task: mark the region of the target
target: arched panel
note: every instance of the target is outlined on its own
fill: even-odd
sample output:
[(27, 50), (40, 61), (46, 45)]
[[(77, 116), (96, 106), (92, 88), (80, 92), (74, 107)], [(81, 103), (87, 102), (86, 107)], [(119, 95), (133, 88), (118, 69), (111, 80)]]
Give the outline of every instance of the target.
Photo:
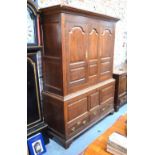
[(85, 51), (86, 53), (85, 40), (86, 35), (85, 33), (81, 27), (73, 27), (69, 33), (69, 48), (70, 58), (70, 62), (72, 63), (80, 61), (84, 61), (85, 59)]
[(88, 48), (88, 58), (91, 59), (97, 59), (98, 57), (98, 36), (99, 36), (96, 30), (95, 29), (91, 29), (93, 30), (89, 33)]
[(112, 43), (112, 34), (111, 30), (107, 29), (105, 29), (101, 35), (101, 57), (110, 57), (112, 52), (112, 46), (113, 48)]
[(112, 77), (112, 62), (113, 56), (112, 58), (113, 52), (114, 41), (112, 30), (110, 28), (106, 28), (105, 30), (104, 28), (100, 36), (100, 65), (99, 69), (100, 75), (100, 79), (101, 81), (104, 80), (108, 79)]
[(86, 83), (87, 76), (86, 53), (86, 41), (87, 37), (86, 30), (84, 26), (80, 26), (72, 25), (70, 24), (68, 27), (68, 37), (67, 41), (68, 51), (68, 61), (69, 65), (68, 76), (69, 74), (68, 81), (69, 87), (74, 89), (75, 86), (80, 87), (80, 85)]
[(97, 31), (95, 31), (97, 30), (93, 28), (90, 32), (88, 36), (88, 71), (89, 83), (92, 84), (96, 82), (98, 73), (98, 51), (99, 39), (99, 35)]

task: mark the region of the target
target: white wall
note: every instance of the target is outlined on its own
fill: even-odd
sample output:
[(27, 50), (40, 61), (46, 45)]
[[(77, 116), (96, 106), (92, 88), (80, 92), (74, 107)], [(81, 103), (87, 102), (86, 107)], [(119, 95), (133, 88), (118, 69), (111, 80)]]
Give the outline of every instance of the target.
[(125, 66), (126, 66), (127, 54), (126, 45), (127, 47), (127, 25), (126, 16), (127, 7), (126, 9), (127, 1), (128, 0), (38, 0), (38, 3), (41, 8), (51, 6), (54, 5), (62, 3), (60, 4), (68, 5), (79, 8), (92, 11), (97, 12), (115, 17), (121, 18), (120, 19), (120, 20), (116, 25), (115, 47), (114, 54), (114, 68), (121, 68)]

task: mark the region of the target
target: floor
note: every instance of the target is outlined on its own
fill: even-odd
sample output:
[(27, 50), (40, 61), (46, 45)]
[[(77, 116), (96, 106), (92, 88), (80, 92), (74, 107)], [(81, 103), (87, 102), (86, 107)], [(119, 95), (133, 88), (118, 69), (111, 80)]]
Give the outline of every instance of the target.
[(85, 132), (80, 136), (72, 142), (72, 143), (68, 149), (64, 149), (61, 145), (59, 145), (55, 138), (51, 139), (50, 138), (50, 143), (46, 145), (47, 152), (43, 155), (77, 155), (83, 151), (86, 147), (100, 135), (115, 122), (118, 117), (127, 112), (127, 105), (125, 105), (121, 108), (120, 108), (118, 112), (116, 112), (112, 115), (107, 116), (106, 118), (101, 121)]

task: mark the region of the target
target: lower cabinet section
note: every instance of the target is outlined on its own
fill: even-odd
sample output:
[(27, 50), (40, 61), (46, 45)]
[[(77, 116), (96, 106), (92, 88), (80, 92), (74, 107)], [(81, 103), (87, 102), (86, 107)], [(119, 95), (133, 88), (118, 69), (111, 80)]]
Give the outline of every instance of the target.
[(44, 110), (45, 120), (48, 124), (49, 128), (48, 132), (50, 136), (56, 136), (62, 143), (66, 149), (73, 140), (75, 138), (85, 131), (100, 120), (105, 117), (109, 114), (114, 112), (114, 99), (115, 81), (114, 79), (110, 79), (105, 82), (100, 83), (94, 86), (89, 87), (89, 88), (70, 95), (66, 97), (58, 96), (45, 92), (43, 92), (44, 100)]

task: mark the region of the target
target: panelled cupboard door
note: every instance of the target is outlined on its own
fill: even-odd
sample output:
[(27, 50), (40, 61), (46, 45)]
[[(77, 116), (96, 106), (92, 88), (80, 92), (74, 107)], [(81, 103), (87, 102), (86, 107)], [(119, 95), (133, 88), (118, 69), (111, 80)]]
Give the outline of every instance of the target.
[(98, 79), (98, 58), (99, 54), (98, 56), (99, 50), (99, 28), (97, 24), (92, 23), (91, 25), (91, 22), (88, 26), (88, 38), (87, 51), (88, 67), (88, 79), (89, 85), (91, 85), (97, 83)]
[(67, 62), (67, 78), (68, 92), (73, 92), (94, 84), (98, 83), (98, 82), (112, 78), (113, 53), (114, 39), (114, 33), (113, 26), (112, 24), (108, 24), (102, 23), (101, 26), (94, 21), (92, 22), (83, 22), (79, 23), (74, 20), (74, 22), (69, 22), (71, 21), (66, 22), (65, 37), (66, 58)]
[(110, 78), (112, 78), (113, 58), (113, 54), (114, 38), (114, 34), (113, 30), (112, 25), (109, 25), (107, 26), (103, 24), (102, 26), (101, 24), (100, 39), (100, 50), (99, 61), (100, 65), (99, 67), (100, 81), (106, 80)]
[(80, 23), (75, 23), (67, 22), (66, 25), (66, 46), (67, 64), (67, 79), (68, 87), (69, 91), (75, 91), (81, 87), (79, 86), (84, 86), (86, 83), (87, 85), (87, 74), (88, 70), (87, 63), (87, 51), (86, 47), (87, 37), (87, 28), (86, 24)]

